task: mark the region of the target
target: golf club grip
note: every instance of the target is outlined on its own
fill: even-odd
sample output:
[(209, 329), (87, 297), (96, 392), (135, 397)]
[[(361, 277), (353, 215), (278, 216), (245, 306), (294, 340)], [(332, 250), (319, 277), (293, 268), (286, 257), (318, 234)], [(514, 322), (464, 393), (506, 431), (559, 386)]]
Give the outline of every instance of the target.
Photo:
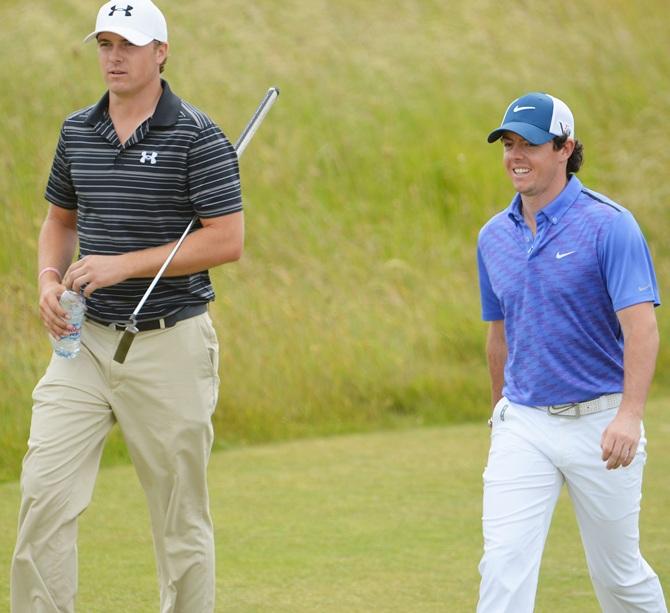
[(270, 87), (264, 98), (259, 105), (256, 111), (238, 139), (235, 145), (235, 149), (237, 153), (239, 159), (252, 138), (265, 117), (274, 103), (279, 94), (279, 89), (275, 87)]
[[(274, 103), (279, 93), (279, 89), (275, 87), (270, 87), (268, 91), (240, 136), (235, 146), (238, 158), (240, 157), (261, 123)], [(146, 301), (167, 268), (173, 259), (181, 245), (197, 220), (197, 214), (191, 220), (178, 241), (170, 253), (147, 289), (145, 293), (132, 314), (134, 320)]]

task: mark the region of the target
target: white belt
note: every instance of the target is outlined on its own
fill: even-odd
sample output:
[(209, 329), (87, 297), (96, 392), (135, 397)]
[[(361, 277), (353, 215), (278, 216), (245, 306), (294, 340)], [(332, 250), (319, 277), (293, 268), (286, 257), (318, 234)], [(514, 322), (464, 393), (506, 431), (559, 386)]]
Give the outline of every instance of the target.
[(611, 409), (618, 408), (622, 400), (622, 393), (607, 394), (591, 400), (575, 403), (571, 403), (556, 405), (536, 406), (532, 407), (547, 412), (549, 415), (577, 417), (584, 415), (591, 414)]

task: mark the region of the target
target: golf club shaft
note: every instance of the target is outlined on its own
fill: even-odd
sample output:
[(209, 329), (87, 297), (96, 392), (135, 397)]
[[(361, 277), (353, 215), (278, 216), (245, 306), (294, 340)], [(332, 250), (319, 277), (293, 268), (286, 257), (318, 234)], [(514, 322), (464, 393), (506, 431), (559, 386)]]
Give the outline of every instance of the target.
[[(239, 159), (244, 151), (279, 94), (279, 90), (275, 87), (271, 87), (259, 105), (256, 111), (235, 144), (235, 150)], [(178, 250), (197, 220), (197, 216), (194, 216), (191, 220), (178, 241), (175, 245), (149, 286), (131, 316), (131, 320), (134, 322), (138, 314), (165, 271), (172, 261)]]

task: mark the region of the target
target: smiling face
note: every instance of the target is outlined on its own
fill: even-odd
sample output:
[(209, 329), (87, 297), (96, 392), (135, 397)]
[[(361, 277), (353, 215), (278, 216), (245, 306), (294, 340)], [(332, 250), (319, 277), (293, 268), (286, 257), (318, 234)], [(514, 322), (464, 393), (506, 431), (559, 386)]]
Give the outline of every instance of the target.
[(502, 136), (503, 150), (503, 163), (506, 171), (516, 191), (521, 194), (523, 201), (533, 205), (536, 209), (549, 203), (562, 191), (566, 184), (566, 165), (574, 147), (574, 141), (568, 140), (560, 150), (554, 150), (553, 140), (541, 145), (533, 145), (517, 134), (508, 131)]
[(117, 34), (109, 32), (103, 32), (97, 35), (99, 64), (105, 81), (111, 93), (120, 96), (130, 96), (135, 95), (152, 85), (160, 78), (160, 65), (167, 57), (168, 48), (167, 43), (152, 43), (142, 46), (134, 45), (124, 38)]

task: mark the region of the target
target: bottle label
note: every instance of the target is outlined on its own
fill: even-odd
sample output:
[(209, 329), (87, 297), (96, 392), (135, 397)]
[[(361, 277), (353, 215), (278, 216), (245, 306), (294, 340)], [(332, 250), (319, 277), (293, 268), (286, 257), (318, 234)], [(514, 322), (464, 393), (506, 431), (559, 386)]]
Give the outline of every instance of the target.
[(75, 326), (75, 330), (71, 332), (72, 333), (60, 337), (60, 340), (77, 340), (80, 338), (81, 334), (81, 325), (77, 326), (76, 324)]

